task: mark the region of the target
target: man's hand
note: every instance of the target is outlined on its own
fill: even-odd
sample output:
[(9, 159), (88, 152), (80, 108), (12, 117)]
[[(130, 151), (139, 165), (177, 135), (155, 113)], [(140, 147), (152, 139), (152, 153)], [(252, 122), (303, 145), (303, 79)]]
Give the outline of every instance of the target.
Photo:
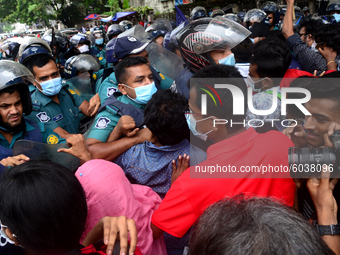
[[(100, 220), (89, 233), (85, 239), (82, 245), (87, 246), (93, 244), (98, 240), (103, 239), (105, 245), (107, 245), (107, 255), (111, 255), (113, 250), (114, 245), (117, 238), (121, 239), (120, 240), (120, 248), (121, 246), (120, 254), (134, 254), (137, 244), (137, 232), (136, 225), (133, 219), (127, 219), (124, 215), (119, 217), (105, 217)], [(129, 253), (127, 253), (128, 239), (128, 231), (130, 238), (130, 248)]]
[(151, 131), (147, 128), (142, 128), (144, 129), (139, 130), (136, 134), (137, 137), (139, 142), (137, 143), (145, 143), (143, 142), (148, 141), (154, 143), (155, 143), (155, 140)]
[(132, 137), (132, 136), (136, 135), (139, 130), (139, 128), (136, 128), (135, 122), (133, 118), (131, 116), (125, 115), (119, 119), (119, 120), (115, 129), (117, 129), (117, 132), (119, 135), (120, 136), (124, 135), (128, 137)]
[(282, 133), (286, 135), (289, 139), (290, 138), (296, 147), (306, 147), (308, 146), (307, 135), (301, 124), (297, 124), (299, 125), (289, 127), (283, 130)]
[(101, 105), (99, 94), (98, 93), (92, 97), (89, 102), (88, 110), (87, 110), (90, 115), (90, 116), (94, 116), (98, 111)]
[(28, 157), (23, 154), (22, 154), (15, 156), (11, 157), (7, 157), (7, 158), (1, 160), (0, 163), (1, 164), (6, 167), (20, 165), (28, 161), (29, 159)]
[(84, 137), (80, 134), (76, 134), (78, 135), (74, 135), (66, 139), (69, 149), (65, 148), (62, 148), (57, 151), (59, 152), (63, 152), (68, 153), (80, 159), (85, 162), (91, 160), (92, 158), (91, 154), (90, 153), (87, 148)]
[(337, 54), (338, 53), (329, 47), (321, 45), (322, 46), (318, 45), (316, 46), (318, 47), (316, 47), (321, 55), (327, 60), (327, 62), (331, 61), (335, 61)]
[(330, 167), (325, 165), (321, 172), (321, 179), (317, 178), (312, 178), (308, 179), (307, 184), (308, 189), (312, 199), (315, 206), (318, 217), (318, 225), (326, 225), (337, 224), (337, 204), (335, 199), (333, 195), (333, 191), (338, 180), (338, 179), (330, 179)]
[(340, 124), (333, 122), (332, 122), (328, 128), (327, 134), (326, 132), (324, 135), (324, 141), (325, 147), (334, 147), (334, 146), (331, 140), (330, 141), (330, 136), (333, 135), (334, 131), (339, 130), (340, 130)]
[(189, 167), (190, 163), (190, 158), (185, 153), (182, 158), (181, 154), (178, 158), (178, 164), (176, 167), (176, 162), (174, 159), (172, 162), (173, 170), (171, 180), (171, 186), (179, 176)]

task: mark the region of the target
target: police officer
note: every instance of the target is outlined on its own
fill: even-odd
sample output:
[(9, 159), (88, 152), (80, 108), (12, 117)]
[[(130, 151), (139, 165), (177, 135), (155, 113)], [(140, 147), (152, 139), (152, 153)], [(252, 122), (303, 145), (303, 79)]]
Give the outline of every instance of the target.
[[(241, 25), (222, 17), (217, 17), (215, 18), (202, 18), (194, 21), (185, 27), (177, 34), (177, 38), (183, 60), (185, 63), (187, 68), (183, 69), (177, 76), (171, 87), (172, 90), (182, 94), (189, 100), (189, 87), (187, 83), (193, 74), (200, 69), (209, 65), (225, 64), (228, 65), (235, 65), (236, 63), (234, 55), (230, 50), (241, 42), (252, 33)], [(206, 41), (209, 40), (209, 45)], [(199, 33), (196, 31), (202, 31)]]
[(278, 23), (279, 25), (280, 17), (281, 7), (277, 4), (273, 2), (269, 1), (264, 3), (261, 9), (268, 15), (269, 23), (270, 30), (279, 30)]
[(197, 6), (191, 11), (190, 15), (190, 19), (194, 20), (202, 18), (207, 17), (207, 12), (205, 8), (201, 6)]
[[(31, 94), (33, 105), (33, 110), (29, 117), (31, 119), (35, 121), (44, 123), (51, 128), (54, 132), (58, 133), (61, 137), (66, 138), (70, 137), (70, 134), (79, 134), (80, 117), (79, 112), (81, 112), (87, 116), (92, 116), (97, 112), (90, 110), (94, 108), (92, 104), (100, 104), (94, 97), (94, 102), (88, 103), (88, 101), (82, 99), (76, 94), (72, 95), (68, 89), (68, 85), (62, 82), (57, 66), (50, 51), (45, 50), (48, 46), (43, 47), (40, 45), (37, 46), (28, 44), (22, 44), (19, 50), (22, 54), (19, 58), (21, 61), (34, 75), (35, 80), (33, 84), (37, 89)], [(36, 38), (34, 40), (40, 40), (46, 44), (43, 40)]]
[[(118, 38), (112, 39), (107, 45), (106, 51), (107, 59), (109, 63), (113, 62), (117, 64), (119, 60), (129, 57), (140, 56), (144, 57), (148, 59), (148, 53), (145, 49), (149, 44), (151, 42), (142, 42), (138, 41), (135, 37), (129, 36)], [(102, 105), (104, 104), (105, 100), (118, 90), (118, 84), (116, 80), (115, 73), (113, 72), (106, 77), (104, 76), (96, 82), (96, 91), (99, 95)], [(150, 68), (153, 74), (153, 78), (157, 89), (168, 89), (174, 81), (159, 72), (151, 66)]]
[(115, 38), (120, 34), (125, 31), (123, 27), (118, 24), (113, 24), (109, 26), (107, 30), (106, 37), (107, 35), (107, 41), (109, 41), (114, 38)]
[(21, 156), (11, 157), (14, 143), (18, 140), (22, 139), (45, 143), (54, 144), (65, 142), (61, 137), (50, 129), (46, 127), (44, 123), (37, 123), (26, 117), (32, 112), (32, 103), (27, 84), (34, 82), (34, 77), (30, 71), (24, 66), (16, 62), (8, 60), (2, 60), (0, 63), (0, 76), (2, 77), (0, 81), (0, 161), (3, 166), (17, 165), (29, 159), (21, 154)]
[(104, 42), (105, 40), (105, 36), (103, 30), (102, 31), (99, 27), (95, 27), (92, 33), (95, 38), (95, 45), (91, 47), (91, 55), (96, 56), (98, 59), (100, 63), (102, 68), (105, 68), (106, 64), (105, 53), (105, 48), (106, 46)]
[(64, 67), (66, 60), (65, 55), (68, 50), (68, 46), (69, 42), (67, 36), (61, 33), (60, 31), (56, 30), (52, 31), (52, 29), (50, 29), (46, 31), (42, 37), (42, 39), (46, 41), (49, 45), (52, 50), (53, 55), (57, 63), (62, 67)]
[[(139, 136), (128, 139), (118, 139), (124, 134), (136, 135), (137, 133), (141, 134), (151, 132), (146, 130), (137, 131), (142, 127), (144, 118), (144, 110), (145, 106), (152, 96), (157, 90), (150, 67), (147, 60), (142, 57), (130, 57), (119, 62), (115, 70), (117, 76), (118, 90), (115, 94), (106, 100), (104, 105), (101, 107), (87, 138), (86, 142), (90, 151), (94, 158), (100, 158), (108, 160), (112, 160), (118, 155), (137, 143), (144, 142), (145, 140), (140, 140)], [(131, 116), (132, 121), (129, 123), (128, 128), (122, 134), (112, 133), (114, 140), (120, 140), (111, 143), (110, 137), (113, 130), (118, 124), (119, 119), (125, 115)]]

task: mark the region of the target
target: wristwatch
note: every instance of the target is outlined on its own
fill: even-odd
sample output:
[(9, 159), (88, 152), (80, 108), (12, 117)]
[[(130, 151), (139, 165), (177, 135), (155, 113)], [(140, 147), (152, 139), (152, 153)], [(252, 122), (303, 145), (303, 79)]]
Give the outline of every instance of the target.
[(321, 225), (315, 224), (317, 231), (318, 232), (320, 236), (329, 235), (340, 235), (340, 224), (334, 225)]

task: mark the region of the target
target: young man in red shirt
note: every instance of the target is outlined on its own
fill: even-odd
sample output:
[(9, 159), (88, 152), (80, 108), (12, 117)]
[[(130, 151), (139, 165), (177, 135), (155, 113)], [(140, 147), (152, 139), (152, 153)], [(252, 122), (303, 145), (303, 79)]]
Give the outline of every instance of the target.
[[(184, 235), (201, 215), (207, 207), (225, 197), (232, 197), (241, 193), (263, 197), (273, 197), (282, 201), (291, 207), (294, 203), (295, 185), (288, 172), (269, 173), (263, 174), (246, 171), (246, 169), (253, 169), (272, 166), (288, 169), (288, 150), (293, 144), (289, 139), (279, 132), (275, 131), (259, 134), (252, 128), (246, 129), (243, 124), (246, 115), (233, 115), (233, 97), (230, 90), (217, 88), (211, 91), (217, 92), (220, 106), (216, 106), (214, 101), (211, 97), (207, 96), (207, 115), (202, 115), (201, 108), (201, 94), (208, 94), (202, 89), (204, 81), (200, 84), (191, 86), (189, 104), (191, 109), (190, 120), (190, 129), (201, 138), (211, 140), (214, 144), (207, 149), (207, 160), (196, 166), (186, 170), (173, 184), (157, 210), (153, 214), (151, 226), (154, 232), (154, 238), (158, 238), (164, 231), (179, 238)], [(198, 71), (192, 78), (226, 78), (224, 84), (233, 84), (246, 95), (247, 91), (246, 85), (240, 74), (234, 67), (225, 65), (217, 65), (204, 68)], [(216, 119), (227, 119), (229, 124), (221, 125), (214, 125)], [(204, 169), (212, 169), (213, 165), (217, 171), (219, 166), (225, 170), (218, 173), (210, 171), (204, 172)], [(247, 100), (243, 100), (244, 113), (247, 108)], [(231, 128), (230, 123), (231, 119), (234, 123)], [(228, 166), (232, 171), (227, 172)]]

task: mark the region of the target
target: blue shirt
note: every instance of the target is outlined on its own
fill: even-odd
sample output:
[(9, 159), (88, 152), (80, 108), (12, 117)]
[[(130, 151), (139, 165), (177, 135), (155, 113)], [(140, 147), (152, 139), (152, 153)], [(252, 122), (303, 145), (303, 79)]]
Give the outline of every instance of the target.
[[(190, 145), (187, 139), (186, 139), (176, 145), (159, 147), (147, 141), (142, 144), (135, 145), (115, 160), (115, 163), (122, 167), (130, 182), (148, 186), (150, 187), (163, 198), (171, 186), (172, 168), (172, 160), (177, 159), (179, 155), (184, 155), (184, 154), (190, 155), (190, 163), (191, 166), (198, 164), (206, 159), (206, 153), (196, 147)], [(192, 152), (192, 155), (189, 154)]]

